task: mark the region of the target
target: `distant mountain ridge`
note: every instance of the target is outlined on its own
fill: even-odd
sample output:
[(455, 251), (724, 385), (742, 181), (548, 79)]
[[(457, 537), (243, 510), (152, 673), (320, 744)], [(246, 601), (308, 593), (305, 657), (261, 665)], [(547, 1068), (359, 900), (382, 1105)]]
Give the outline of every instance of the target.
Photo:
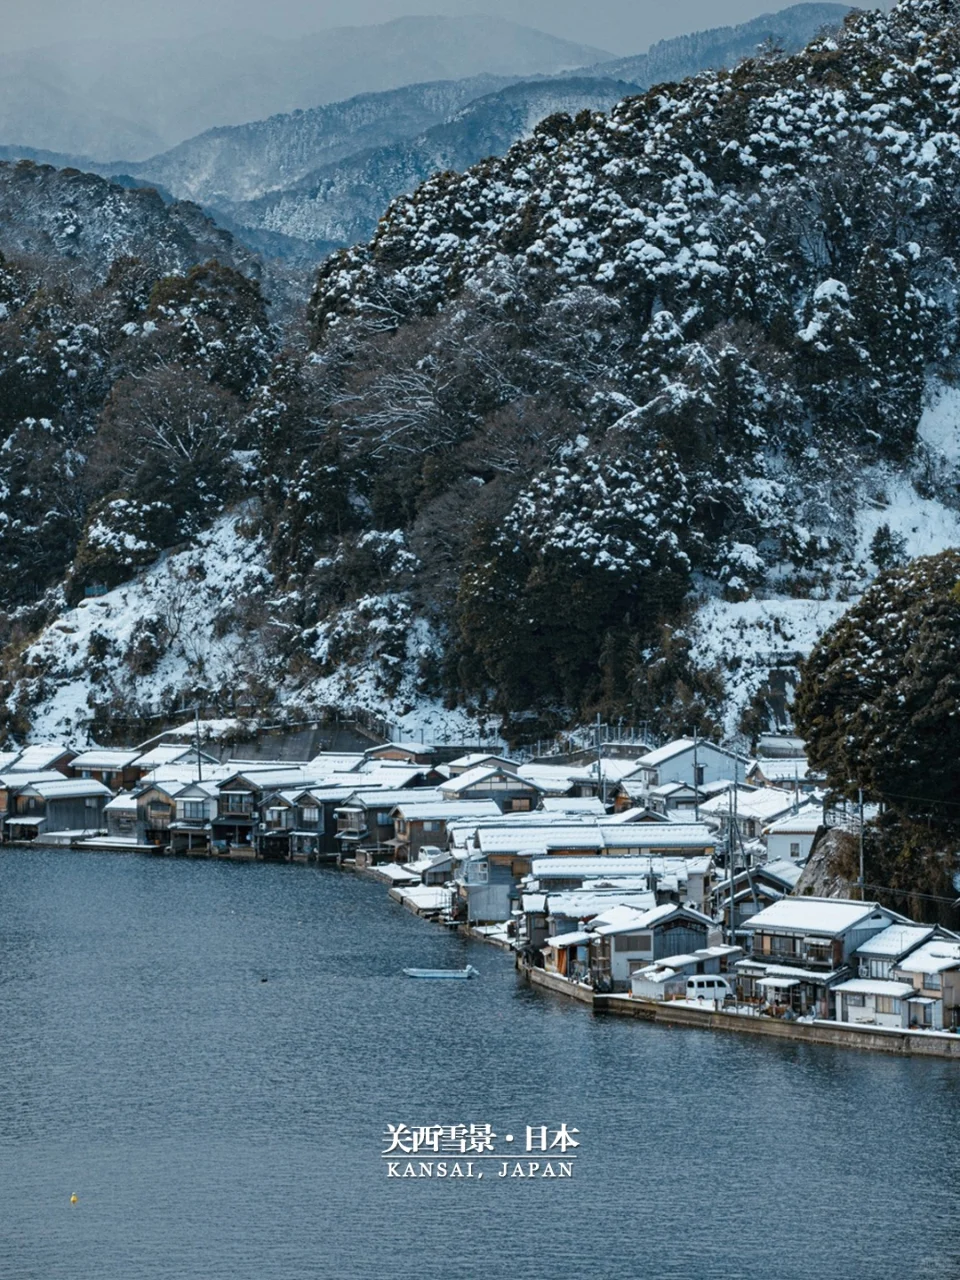
[[(799, 4), (734, 27), (719, 28), (662, 42), (638, 57), (600, 63), (578, 74), (520, 80), (483, 76), (464, 81), (416, 85), (240, 126), (210, 131), (152, 159), (127, 167), (127, 171), (204, 205), (242, 236), (248, 227), (259, 250), (284, 254), (300, 240), (316, 254), (369, 236), (389, 201), (441, 170), (464, 170), (489, 155), (501, 155), (549, 114), (609, 109), (617, 100), (661, 82), (681, 80), (689, 74), (731, 66), (767, 44), (795, 53), (825, 27), (838, 27), (850, 8), (844, 4)], [(284, 237), (282, 241), (263, 240), (264, 235)]]
[(677, 82), (705, 70), (717, 70), (734, 65), (743, 58), (754, 55), (764, 43), (788, 53), (798, 52), (824, 27), (839, 27), (845, 16), (858, 6), (833, 3), (801, 3), (763, 15), (741, 24), (696, 32), (655, 43), (646, 53), (600, 64), (588, 70), (632, 81), (647, 88), (659, 83)]
[(482, 74), (515, 77), (560, 72), (610, 57), (604, 50), (573, 43), (500, 18), (478, 17), (408, 17), (375, 26), (334, 29), (287, 41), (261, 33), (226, 31), (177, 42), (166, 41), (102, 48), (92, 43), (0, 54), (0, 140), (58, 152), (90, 155), (100, 161), (137, 160), (155, 154), (212, 127), (231, 125), (412, 84), (467, 78)]

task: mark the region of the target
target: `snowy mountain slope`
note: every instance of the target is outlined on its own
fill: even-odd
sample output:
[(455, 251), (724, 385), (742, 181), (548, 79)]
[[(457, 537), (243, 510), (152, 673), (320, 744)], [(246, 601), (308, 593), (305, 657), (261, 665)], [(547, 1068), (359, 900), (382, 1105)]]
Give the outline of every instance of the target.
[(290, 40), (254, 31), (227, 30), (178, 41), (155, 41), (124, 45), (74, 44), (7, 54), (0, 58), (0, 141), (62, 152), (87, 154), (103, 161), (143, 159), (210, 128), (240, 123), (404, 85), (489, 74), (509, 77), (558, 72), (609, 56), (603, 51), (565, 41), (496, 17), (405, 17), (381, 25), (332, 29)]
[[(759, 60), (627, 99), (609, 112), (547, 118), (503, 157), (433, 178), (389, 207), (372, 238), (321, 265), (311, 306), (312, 348), (255, 365), (230, 422), (243, 458), (249, 536), (261, 539), (270, 600), (243, 620), (260, 658), (256, 682), (265, 701), (312, 689), (406, 711), (419, 699), (501, 716), (513, 741), (599, 712), (651, 724), (658, 732), (741, 727), (789, 692), (797, 657), (886, 563), (960, 539), (957, 490), (960, 249), (955, 211), (960, 193), (960, 2), (903, 0), (891, 14), (864, 13), (790, 60)], [(92, 449), (131, 485), (123, 500), (80, 510), (81, 550), (102, 530), (115, 547), (154, 514), (152, 482), (118, 463), (113, 409), (96, 423)], [(55, 692), (30, 686), (15, 636), (4, 656), (4, 698), (20, 725)], [(169, 488), (190, 515), (218, 498), (201, 457), (191, 484)], [(203, 362), (182, 374), (181, 397), (200, 398)], [(92, 578), (79, 551), (66, 578), (75, 594)], [(89, 686), (103, 724), (110, 721), (109, 689)], [(143, 433), (135, 399), (123, 427)], [(228, 329), (241, 350), (246, 322)]]
[(364, 94), (348, 100), (250, 123), (207, 131), (150, 160), (124, 166), (129, 173), (162, 184), (181, 198), (215, 206), (253, 199), (275, 189), (290, 186), (322, 166), (335, 164), (360, 152), (415, 136), (443, 120), (474, 99), (495, 91), (509, 82), (503, 77), (483, 75), (465, 79), (416, 84), (385, 92)]
[(607, 109), (635, 87), (622, 82), (571, 78), (520, 83), (471, 102), (449, 120), (433, 126), (418, 137), (357, 154), (314, 171), (286, 189), (254, 200), (227, 206), (231, 217), (239, 226), (272, 231), (305, 240), (348, 244), (371, 234), (385, 206), (400, 192), (412, 191), (432, 173), (466, 169), (486, 156), (503, 154), (513, 142), (530, 134), (537, 122), (557, 112), (573, 113)]
[(155, 191), (126, 189), (92, 174), (21, 161), (15, 164), (0, 162), (0, 252), (59, 257), (85, 263), (98, 276), (106, 273), (114, 259), (124, 256), (137, 257), (165, 272), (178, 271), (213, 257), (256, 275), (259, 269), (254, 255), (216, 225), (195, 205), (186, 202), (167, 206)]

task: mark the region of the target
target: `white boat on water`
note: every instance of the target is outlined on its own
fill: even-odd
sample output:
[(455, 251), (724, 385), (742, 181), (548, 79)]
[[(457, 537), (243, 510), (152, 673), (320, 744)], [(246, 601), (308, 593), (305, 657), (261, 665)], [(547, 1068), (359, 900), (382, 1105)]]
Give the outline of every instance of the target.
[(404, 968), (403, 973), (407, 976), (420, 979), (443, 979), (464, 980), (479, 977), (479, 971), (469, 964), (464, 969), (458, 970), (427, 969), (413, 968)]

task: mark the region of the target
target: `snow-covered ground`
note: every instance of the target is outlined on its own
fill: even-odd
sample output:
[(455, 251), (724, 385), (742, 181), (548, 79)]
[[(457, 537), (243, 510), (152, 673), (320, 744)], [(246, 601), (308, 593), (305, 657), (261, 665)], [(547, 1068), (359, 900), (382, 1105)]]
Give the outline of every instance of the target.
[[(147, 711), (169, 713), (182, 704), (185, 690), (236, 690), (240, 695), (255, 674), (277, 690), (277, 703), (310, 711), (333, 706), (373, 713), (387, 722), (392, 735), (410, 741), (488, 742), (492, 750), (500, 745), (497, 720), (469, 708), (450, 709), (419, 691), (421, 662), (439, 655), (440, 641), (427, 622), (414, 614), (403, 592), (355, 602), (317, 629), (317, 639), (305, 648), (320, 662), (337, 636), (351, 630), (364, 641), (325, 675), (294, 678), (272, 669), (256, 631), (244, 628), (235, 612), (268, 599), (271, 582), (262, 542), (245, 535), (241, 512), (222, 518), (188, 549), (162, 558), (133, 581), (62, 614), (23, 655), (31, 673), (18, 690), (30, 702), (31, 739), (67, 738), (78, 743), (86, 740), (92, 702), (115, 696)], [(908, 558), (960, 545), (960, 512), (925, 494), (952, 487), (954, 474), (960, 476), (960, 389), (934, 382), (920, 426), (917, 459), (909, 471), (878, 465), (864, 472), (859, 509), (852, 514), (853, 539), (844, 556), (849, 572), (837, 575), (836, 598), (770, 597), (736, 602), (706, 597), (689, 628), (694, 663), (719, 670), (728, 689), (724, 729), (733, 736), (740, 716), (773, 667), (791, 667), (844, 612), (875, 574), (870, 548), (877, 530), (885, 525), (902, 540)], [(160, 652), (148, 669), (138, 668), (132, 652), (147, 631), (161, 637)]]
[[(111, 691), (158, 711), (172, 712), (185, 685), (214, 689), (230, 686), (241, 689), (260, 660), (237, 628), (224, 623), (232, 606), (264, 592), (270, 581), (260, 540), (246, 538), (237, 530), (242, 518), (236, 514), (220, 520), (186, 551), (163, 557), (136, 579), (104, 595), (88, 599), (63, 614), (24, 653), (25, 662), (40, 674), (26, 683), (36, 701), (31, 714), (31, 739), (68, 739), (75, 744), (85, 741), (91, 710), (88, 697), (95, 689), (99, 699)], [(162, 652), (151, 670), (134, 673), (126, 656), (147, 628), (161, 637)]]

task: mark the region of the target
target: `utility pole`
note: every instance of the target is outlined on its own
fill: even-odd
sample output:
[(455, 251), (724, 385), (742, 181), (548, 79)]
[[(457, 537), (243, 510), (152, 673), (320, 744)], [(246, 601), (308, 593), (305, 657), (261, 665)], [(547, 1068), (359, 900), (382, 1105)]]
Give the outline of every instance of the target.
[(195, 705), (195, 746), (197, 763), (198, 785), (202, 780), (202, 769), (200, 745), (199, 714), (199, 704)]
[(597, 760), (598, 792), (604, 805), (606, 804), (606, 794), (605, 781), (603, 771), (601, 737), (601, 717), (598, 711), (596, 722), (596, 744)]
[(699, 822), (699, 784), (700, 780), (699, 776), (698, 759), (698, 731), (696, 726), (694, 727), (693, 750), (693, 776), (695, 795), (695, 820)]

